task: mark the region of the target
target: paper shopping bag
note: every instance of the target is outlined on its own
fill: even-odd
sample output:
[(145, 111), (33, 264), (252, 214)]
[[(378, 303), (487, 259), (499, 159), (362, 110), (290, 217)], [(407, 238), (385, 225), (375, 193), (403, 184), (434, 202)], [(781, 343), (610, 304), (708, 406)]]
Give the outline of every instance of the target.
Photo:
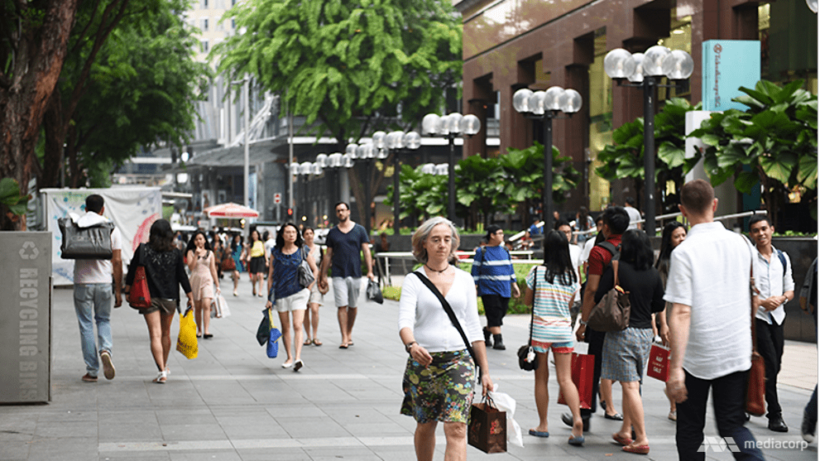
[(188, 308), (184, 314), (180, 314), (180, 323), (179, 334), (176, 349), (189, 359), (193, 359), (197, 357), (198, 353), (198, 346), (196, 334), (196, 326), (192, 308)]
[[(571, 377), (578, 390), (581, 409), (591, 409), (593, 377), (594, 371), (594, 355), (572, 353), (571, 363)], [(562, 394), (559, 391), (558, 404), (567, 404)]]
[(669, 367), (669, 349), (660, 344), (652, 344), (650, 351), (649, 362), (647, 370), (647, 376), (657, 379), (663, 382), (668, 381)]
[(468, 429), (468, 441), (469, 445), (473, 446), (486, 453), (503, 453), (507, 451), (507, 421), (506, 412), (501, 411), (493, 404), (492, 400), (488, 398), (485, 402), (479, 403), (473, 403), (470, 414), (470, 419)]

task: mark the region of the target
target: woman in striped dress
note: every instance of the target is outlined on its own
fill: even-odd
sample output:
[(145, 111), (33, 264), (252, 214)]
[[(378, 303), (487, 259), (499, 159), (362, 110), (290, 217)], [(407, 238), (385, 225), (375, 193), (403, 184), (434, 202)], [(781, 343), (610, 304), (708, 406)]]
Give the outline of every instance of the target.
[(544, 247), (545, 261), (543, 266), (536, 266), (527, 277), (527, 289), (525, 295), (525, 304), (533, 304), (532, 346), (536, 352), (538, 367), (535, 372), (535, 399), (540, 422), (536, 428), (530, 429), (530, 435), (541, 437), (549, 437), (547, 415), (549, 397), (548, 392), (549, 365), (548, 360), (548, 351), (552, 349), (560, 389), (572, 413), (573, 427), (569, 443), (578, 446), (583, 444), (583, 423), (581, 418), (578, 391), (571, 378), (571, 354), (574, 349), (574, 337), (572, 332), (570, 308), (573, 302), (574, 294), (580, 287), (578, 279), (571, 262), (567, 238), (562, 232), (551, 230), (544, 237)]

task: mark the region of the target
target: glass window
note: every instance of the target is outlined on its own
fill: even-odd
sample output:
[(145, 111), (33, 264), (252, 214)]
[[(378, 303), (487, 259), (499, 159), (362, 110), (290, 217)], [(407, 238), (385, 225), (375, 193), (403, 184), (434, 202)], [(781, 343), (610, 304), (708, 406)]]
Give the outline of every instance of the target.
[(201, 28), (203, 32), (206, 31), (208, 31), (209, 27), (209, 20), (206, 18), (201, 20)]
[(588, 166), (589, 190), (589, 209), (593, 211), (604, 210), (610, 201), (610, 186), (609, 181), (597, 175), (594, 170), (602, 165), (597, 159), (598, 153), (602, 151), (605, 146), (612, 143), (612, 80), (605, 73), (603, 67), (603, 61), (606, 54), (606, 37), (605, 30), (603, 29), (595, 32), (594, 44), (595, 56), (593, 63), (589, 67), (589, 105), (590, 117), (588, 154), (590, 162)]
[(209, 50), (209, 44), (208, 40), (205, 40), (201, 41), (201, 50), (203, 53), (207, 53)]

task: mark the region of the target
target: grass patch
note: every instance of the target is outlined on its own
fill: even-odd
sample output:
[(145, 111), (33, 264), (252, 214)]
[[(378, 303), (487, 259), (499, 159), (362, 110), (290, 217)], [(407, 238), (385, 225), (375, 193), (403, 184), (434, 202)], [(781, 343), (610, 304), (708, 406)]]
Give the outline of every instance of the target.
[(401, 296), (401, 287), (385, 286), (382, 291), (384, 298), (389, 299), (396, 301), (399, 301)]

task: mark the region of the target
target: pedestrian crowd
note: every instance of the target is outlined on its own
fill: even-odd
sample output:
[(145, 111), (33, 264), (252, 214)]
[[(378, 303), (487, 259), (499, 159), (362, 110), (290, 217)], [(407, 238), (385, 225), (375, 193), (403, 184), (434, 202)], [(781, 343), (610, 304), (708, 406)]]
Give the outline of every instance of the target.
[[(718, 433), (738, 444), (735, 459), (764, 459), (745, 423), (747, 388), (754, 359), (765, 368), (765, 400), (769, 430), (788, 432), (777, 395), (777, 379), (783, 355), (785, 304), (796, 296), (789, 255), (772, 245), (773, 225), (765, 215), (755, 215), (749, 222), (749, 240), (713, 221), (718, 202), (710, 183), (695, 179), (680, 190), (680, 210), (690, 226), (674, 221), (664, 227), (657, 259), (631, 198), (622, 206), (610, 206), (594, 220), (583, 207), (571, 223), (559, 218), (549, 230), (536, 220), (525, 234), (540, 241), (544, 262), (529, 270), (520, 289), (503, 229), (495, 224), (486, 228), (486, 244), (476, 249), (470, 273), (456, 267), (460, 236), (453, 222), (437, 216), (422, 223), (412, 236), (412, 254), (421, 265), (404, 279), (399, 305), (398, 332), (408, 356), (402, 382), (404, 398), (399, 411), (416, 419), (415, 449), (418, 460), (433, 459), (437, 424), (443, 423), (446, 459), (466, 459), (468, 425), (477, 384), (483, 397), (495, 391), (487, 361), (489, 350), (506, 351), (502, 328), (511, 298), (521, 298), (532, 310), (528, 355), (518, 358), (532, 364), (538, 424), (527, 431), (532, 437), (549, 438), (549, 365), (551, 352), (561, 399), (570, 409), (560, 419), (572, 429), (567, 443), (581, 448), (599, 403), (605, 418), (622, 422), (612, 438), (626, 453), (649, 454), (652, 428), (646, 428), (641, 389), (652, 347), (662, 347), (669, 352), (665, 392), (670, 404), (668, 418), (676, 423), (676, 442), (680, 459), (705, 459), (703, 444), (707, 400), (711, 391)], [(213, 339), (210, 323), (212, 305), (221, 295), (221, 278), (229, 273), (236, 297), (241, 270), (249, 272), (253, 296), (266, 298), (265, 307), (278, 315), (286, 357), (282, 367), (298, 371), (306, 366), (302, 347), (324, 345), (318, 337), (319, 310), (332, 283), (342, 350), (353, 346), (362, 278), (375, 279), (366, 228), (350, 220), (350, 207), (342, 201), (334, 207), (339, 224), (328, 232), (324, 251), (315, 242), (316, 230), (285, 223), (275, 234), (252, 229), (246, 244), (241, 236), (196, 231), (187, 242), (162, 218), (151, 226), (148, 242), (138, 245), (125, 278), (122, 267), (122, 232), (115, 227), (111, 235), (112, 259), (75, 260), (74, 299), (86, 369), (84, 382), (96, 382), (101, 368), (106, 379), (115, 379), (110, 313), (143, 278), (150, 293), (150, 306), (139, 310), (146, 322), (159, 385), (169, 380), (170, 329), (180, 306), (180, 287), (194, 313), (197, 338)], [(592, 319), (614, 299), (628, 300), (627, 323), (617, 328), (602, 328)], [(800, 290), (801, 307), (816, 316), (816, 259)], [(104, 200), (98, 195), (89, 195), (79, 227), (104, 223)], [(804, 438), (813, 440), (817, 418), (816, 387), (800, 427)], [(623, 413), (617, 413), (611, 393), (614, 382), (621, 384)], [(579, 366), (589, 366), (587, 379), (573, 376)], [(576, 355), (576, 342), (587, 342), (587, 354)], [(482, 328), (477, 300), (481, 299), (487, 323)], [(389, 248), (382, 235), (379, 251)]]

